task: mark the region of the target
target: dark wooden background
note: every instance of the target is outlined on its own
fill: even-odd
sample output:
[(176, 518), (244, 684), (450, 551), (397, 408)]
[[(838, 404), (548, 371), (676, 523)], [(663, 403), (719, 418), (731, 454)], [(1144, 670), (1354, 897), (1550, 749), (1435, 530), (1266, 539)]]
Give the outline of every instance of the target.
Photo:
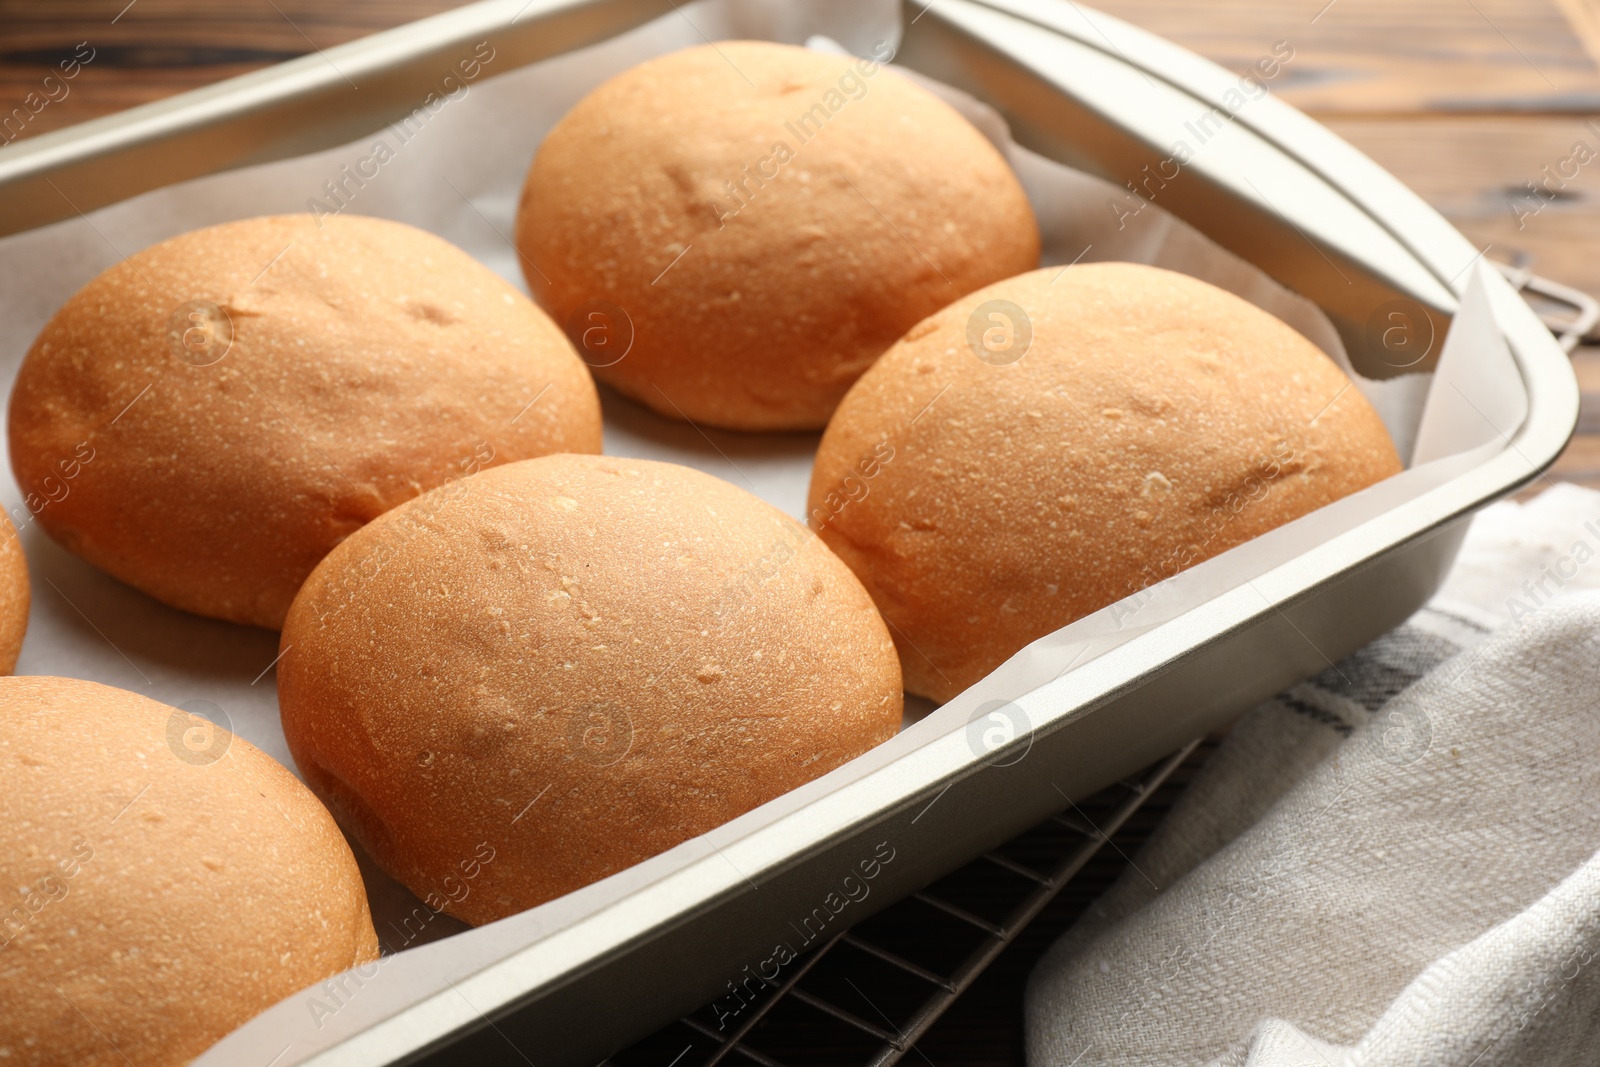
[[(1291, 43), (1296, 57), (1273, 91), (1330, 126), (1417, 190), (1493, 259), (1529, 258), (1536, 271), (1557, 280), (1600, 295), (1600, 47), (1600, 0), (1116, 0), (1096, 0), (1092, 5), (1182, 44), (1241, 73), (1278, 40)], [(95, 58), (70, 82), (68, 93), (31, 118), (21, 136), (31, 136), (213, 82), (456, 6), (449, 0), (86, 0), (0, 0), (0, 115), (19, 105), (80, 41), (95, 48)], [(935, 1029), (908, 1061), (933, 1065), (1022, 1063), (1020, 989), (1030, 960), (1117, 873), (1122, 861), (1114, 851), (1104, 853), (1037, 926)], [(1573, 357), (1585, 395), (1579, 431), (1550, 476), (1600, 486), (1600, 347)], [(1579, 141), (1597, 154), (1534, 215), (1518, 220), (1514, 202), (1530, 208), (1525, 189), (1570, 156)], [(1154, 809), (1135, 820), (1120, 848), (1131, 853), (1158, 813)]]

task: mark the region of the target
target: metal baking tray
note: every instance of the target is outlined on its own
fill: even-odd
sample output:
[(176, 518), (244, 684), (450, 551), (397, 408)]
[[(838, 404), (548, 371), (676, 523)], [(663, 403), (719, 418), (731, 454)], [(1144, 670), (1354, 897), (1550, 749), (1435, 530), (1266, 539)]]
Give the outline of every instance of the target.
[[(1532, 480), (1558, 456), (1577, 422), (1577, 384), (1560, 346), (1502, 277), (1488, 277), (1498, 321), (1528, 395), (1528, 416), (1497, 453), (1355, 528), (1331, 537), (1245, 586), (1231, 589), (1014, 701), (1025, 725), (1004, 747), (980, 755), (960, 728), (910, 746), (891, 743), (795, 793), (803, 806), (781, 819), (758, 809), (731, 824), (720, 848), (703, 850), (601, 910), (580, 917), (314, 1051), (254, 1029), (252, 1041), (225, 1041), (202, 1062), (344, 1067), (413, 1062), (588, 1064), (719, 995), (832, 891), (840, 873), (887, 847), (896, 858), (881, 867), (869, 900), (841, 916), (840, 926), (863, 918), (1053, 813), (1169, 753), (1403, 621), (1442, 583), (1474, 511)], [(679, 10), (673, 0), (490, 0), (184, 95), (0, 149), (0, 234), (19, 232), (189, 178), (342, 144), (407, 114), (440, 71), (488, 40), (506, 69), (580, 49)], [(1406, 299), (1445, 325), (1480, 253), (1414, 193), (1325, 128), (1269, 95), (1233, 115), (1226, 150), (1197, 155), (1163, 205), (1327, 311), (1358, 369), (1371, 378), (1399, 373), (1368, 340), (1366, 325), (1378, 307)], [(1168, 42), (1072, 4), (1045, 0), (942, 0), (906, 4), (897, 62), (969, 92), (1004, 115), (1021, 145), (1122, 184), (1168, 156), (1156, 117), (1219, 108), (1238, 77)], [(497, 937), (494, 925), (457, 938)]]

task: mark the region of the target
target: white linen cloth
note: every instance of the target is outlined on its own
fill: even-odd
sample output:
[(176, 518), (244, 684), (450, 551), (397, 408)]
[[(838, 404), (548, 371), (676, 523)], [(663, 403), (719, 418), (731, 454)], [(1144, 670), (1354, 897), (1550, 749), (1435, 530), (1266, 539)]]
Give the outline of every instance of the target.
[(1407, 623), (1318, 676), (1255, 709), (1235, 728), (1119, 880), (1037, 965), (1027, 993), (1028, 1058), (1033, 1067), (1153, 1064), (1265, 1067), (1481, 1067), (1600, 1064), (1600, 591), (1600, 493), (1563, 484), (1524, 504), (1498, 503), (1478, 516), (1442, 592)]

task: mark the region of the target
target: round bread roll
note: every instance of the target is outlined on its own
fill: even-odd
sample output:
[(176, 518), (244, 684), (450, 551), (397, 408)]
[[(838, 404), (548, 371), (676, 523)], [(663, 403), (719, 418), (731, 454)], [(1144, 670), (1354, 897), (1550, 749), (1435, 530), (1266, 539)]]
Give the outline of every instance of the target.
[(123, 690), (63, 677), (0, 678), (0, 963), (0, 1061), (11, 1067), (124, 1067), (186, 1064), (227, 1033), (287, 996), (340, 972), (377, 959), (378, 947), (356, 861), (331, 816), (290, 772), (252, 746), (201, 718)]
[(563, 451), (599, 451), (600, 414), (592, 380), (564, 337), (535, 305), (456, 247), (411, 227), (370, 217), (297, 215), (249, 219), (183, 234), (140, 252), (96, 277), (55, 314), (29, 350), (11, 395), (9, 435), (12, 466), (47, 532), (79, 556), (173, 607), (237, 622), (277, 629), (301, 581), (327, 552), (370, 519), (451, 477), (485, 465)]
[(665, 416), (744, 430), (820, 429), (854, 380), (911, 325), (967, 292), (1038, 265), (1038, 227), (1021, 186), (1000, 153), (952, 107), (881, 63), (764, 42), (735, 40), (661, 56), (614, 77), (583, 98), (543, 141), (527, 178), (516, 227), (529, 287), (580, 347), (599, 378)]
[(27, 565), (18, 532), (4, 512), (0, 512), (0, 675), (9, 675), (15, 669), (27, 627), (31, 600), (31, 589)]
[(639, 460), (562, 455), (498, 467), (399, 507), (350, 537), (315, 570), (290, 609), (277, 676), (284, 732), (306, 780), (382, 867), (416, 892), (442, 885), (446, 910), (472, 924), (495, 920), (574, 890), (695, 836), (845, 762), (897, 733), (903, 704), (898, 659), (882, 620), (853, 574), (800, 524), (739, 488), (686, 467)]
[(1034, 271), (978, 291), (918, 324), (862, 378), (841, 405), (819, 445), (809, 496), (809, 522), (862, 580), (895, 633), (908, 691), (944, 702), (980, 679), (1028, 643), (1192, 565), (1401, 470), (1395, 449), (1375, 411), (1333, 361), (1288, 325), (1236, 296), (1185, 275), (1135, 264), (1109, 263)]

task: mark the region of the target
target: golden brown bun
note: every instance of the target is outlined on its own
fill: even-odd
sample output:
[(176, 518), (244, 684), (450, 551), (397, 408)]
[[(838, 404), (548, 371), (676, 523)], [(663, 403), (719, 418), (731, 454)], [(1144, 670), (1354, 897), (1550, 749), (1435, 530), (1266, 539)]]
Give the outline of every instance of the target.
[(688, 468), (640, 460), (563, 455), (496, 467), (394, 510), (352, 536), (315, 569), (289, 612), (278, 675), (284, 732), (304, 777), (384, 868), (423, 898), (474, 924), (498, 919), (591, 883), (712, 828), (850, 759), (896, 734), (902, 709), (899, 663), (884, 624), (855, 576), (806, 528), (739, 488)]
[(31, 591), (27, 563), (18, 533), (7, 516), (0, 512), (0, 675), (10, 675), (15, 668), (27, 627), (31, 598)]
[[(810, 523), (863, 581), (895, 633), (908, 690), (944, 702), (977, 681), (1028, 643), (1173, 573), (1400, 471), (1396, 451), (1374, 410), (1332, 361), (1284, 322), (1228, 293), (1185, 275), (1139, 265), (1110, 263), (1033, 271), (970, 295), (916, 326), (862, 378), (841, 405), (820, 443), (809, 494)], [(983, 333), (1006, 325), (974, 310), (991, 300), (1010, 300), (1031, 319), (1032, 343), (1019, 359), (1024, 332), (994, 334), (986, 350)]]
[(6, 887), (0, 920), (0, 1061), (11, 1067), (124, 1067), (186, 1064), (223, 1036), (276, 1002), (337, 973), (377, 958), (378, 947), (357, 862), (328, 812), (286, 769), (244, 741), (186, 713), (132, 693), (84, 681), (49, 677), (0, 678), (0, 882)]
[(1037, 265), (1040, 240), (1031, 207), (1005, 159), (959, 112), (882, 64), (765, 42), (735, 40), (661, 56), (610, 79), (579, 102), (541, 144), (523, 191), (516, 232), (530, 289), (588, 353), (598, 377), (665, 416), (748, 430), (820, 429), (853, 381), (912, 324), (967, 292)]
[[(12, 469), (47, 531), (76, 554), (168, 604), (204, 615), (277, 629), (301, 581), (332, 547), (373, 517), (466, 469), (559, 451), (599, 451), (600, 415), (592, 381), (565, 339), (536, 306), (457, 248), (404, 224), (363, 217), (298, 215), (244, 220), (187, 233), (145, 250), (99, 275), (66, 303), (41, 332), (23, 363), (10, 402)], [(224, 310), (222, 333), (209, 333), (208, 311), (181, 306), (207, 300)]]

